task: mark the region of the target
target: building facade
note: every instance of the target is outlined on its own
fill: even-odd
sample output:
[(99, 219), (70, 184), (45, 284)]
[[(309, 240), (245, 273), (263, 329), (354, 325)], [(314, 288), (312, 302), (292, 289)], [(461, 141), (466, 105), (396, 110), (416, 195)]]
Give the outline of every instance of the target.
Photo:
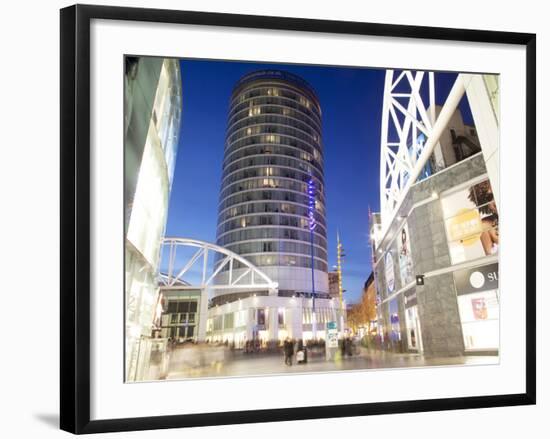
[(153, 348), (152, 333), (160, 316), (161, 305), (158, 292), (157, 275), (160, 247), (165, 228), (168, 203), (178, 142), (182, 101), (182, 89), (179, 62), (170, 59), (125, 57), (125, 132), (124, 155), (125, 177), (125, 291), (126, 317), (126, 379), (131, 381), (146, 379), (149, 361), (148, 354)]
[(385, 347), (397, 351), (422, 353), (429, 357), (457, 356), (476, 353), (499, 354), (498, 230), (498, 213), (484, 159), (481, 151), (413, 185), (409, 191), (386, 234), (377, 238), (374, 253), (374, 271), (379, 304), (377, 322)]
[(200, 289), (193, 290), (185, 289), (180, 290), (174, 289), (164, 289), (161, 285), (160, 290), (162, 295), (163, 305), (163, 312), (161, 318), (161, 337), (175, 340), (179, 342), (188, 341), (198, 342), (199, 340), (202, 326), (205, 325), (206, 309), (205, 305), (202, 300), (203, 295)]
[[(219, 202), (217, 244), (243, 256), (278, 284), (278, 291), (217, 291), (211, 301), (211, 320), (207, 328), (207, 334), (243, 339), (258, 338), (275, 342), (288, 335), (295, 338), (312, 338), (323, 336), (323, 331), (316, 335), (317, 324), (323, 329), (324, 320), (316, 322), (313, 313), (313, 297), (319, 310), (334, 310), (329, 297), (323, 158), (321, 108), (315, 92), (303, 79), (289, 73), (274, 70), (249, 73), (237, 83), (231, 96)], [(222, 270), (216, 277), (221, 282), (225, 282), (229, 272)], [(220, 323), (219, 315), (234, 314), (238, 317), (227, 317), (227, 323)], [(326, 319), (331, 321), (336, 318), (327, 312)], [(316, 226), (310, 232), (312, 220)]]
[[(432, 172), (437, 172), (477, 153), (481, 150), (476, 128), (472, 125), (465, 124), (460, 110), (456, 108), (446, 128), (439, 138), (439, 142), (435, 149), (430, 161)], [(441, 110), (441, 106), (435, 106), (434, 114), (438, 117)], [(428, 108), (428, 113), (432, 110)]]
[[(371, 235), (377, 302), (377, 326), (383, 348), (396, 351), (422, 353), (428, 357), (445, 357), (477, 354), (492, 355), (498, 362), (499, 344), (499, 288), (498, 283), (500, 234), (498, 193), (499, 187), (498, 161), (499, 151), (498, 75), (458, 74), (442, 108), (435, 105), (434, 73), (428, 72), (395, 74), (394, 70), (387, 70), (384, 100), (386, 110), (395, 102), (394, 89), (402, 79), (418, 92), (423, 85), (431, 106), (427, 109), (420, 100), (410, 98), (404, 119), (391, 119), (398, 136), (393, 135), (394, 130), (383, 131), (382, 140), (380, 197), (382, 213), (371, 216)], [(474, 125), (466, 124), (458, 107), (465, 94)], [(383, 160), (396, 144), (410, 166), (401, 161)], [(429, 136), (425, 143), (416, 129), (408, 131), (409, 126), (418, 127)], [(431, 152), (431, 159), (426, 161), (427, 150)], [(385, 112), (383, 122), (390, 121)], [(389, 177), (392, 184), (383, 185)]]

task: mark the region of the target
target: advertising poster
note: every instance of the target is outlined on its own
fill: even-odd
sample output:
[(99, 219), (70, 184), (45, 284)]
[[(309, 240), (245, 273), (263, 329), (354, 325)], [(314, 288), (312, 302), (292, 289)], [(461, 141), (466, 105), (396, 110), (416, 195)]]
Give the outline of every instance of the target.
[(385, 258), (385, 269), (386, 285), (388, 294), (394, 293), (395, 288), (395, 282), (394, 265), (392, 256), (390, 251), (387, 251)]
[(488, 316), (487, 304), (484, 298), (475, 298), (471, 300), (473, 313), (475, 321), (476, 320), (486, 320)]
[(479, 258), (485, 256), (498, 254), (499, 238), (498, 222), (499, 218), (491, 186), (489, 180), (484, 180), (471, 186), (442, 197), (442, 204), (451, 258), (453, 263), (458, 263)]
[(410, 243), (410, 238), (408, 226), (405, 222), (405, 224), (398, 236), (397, 244), (399, 261), (399, 266), (402, 285), (403, 286), (407, 285), (414, 280), (413, 266)]

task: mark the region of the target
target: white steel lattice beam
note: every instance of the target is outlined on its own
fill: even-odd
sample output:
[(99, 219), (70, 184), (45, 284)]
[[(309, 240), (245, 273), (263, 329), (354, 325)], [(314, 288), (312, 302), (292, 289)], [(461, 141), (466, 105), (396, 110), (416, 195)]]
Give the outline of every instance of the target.
[[(159, 282), (164, 290), (173, 289), (200, 289), (223, 290), (230, 289), (238, 290), (261, 289), (276, 290), (278, 286), (277, 282), (272, 281), (269, 277), (250, 262), (236, 253), (214, 244), (202, 241), (186, 238), (168, 237), (163, 239), (162, 246), (168, 248), (168, 274), (159, 273)], [(192, 267), (198, 267), (200, 271), (200, 284), (194, 284), (186, 281), (183, 276), (190, 271)], [(198, 249), (189, 257), (181, 257), (179, 261), (176, 255), (178, 249), (184, 247)], [(224, 257), (210, 273), (208, 264), (210, 256), (218, 254)], [(213, 281), (225, 266), (229, 271), (228, 275), (222, 278), (223, 282)], [(241, 268), (235, 268), (235, 261), (239, 262)], [(246, 282), (238, 283), (245, 278)], [(202, 263), (197, 262), (202, 258)]]
[[(401, 71), (397, 76), (395, 70), (386, 70), (382, 111), (380, 169), (380, 202), (382, 221), (382, 230), (386, 231), (410, 186), (417, 180), (438, 143), (441, 135), (464, 94), (463, 75), (459, 75), (436, 120), (434, 72)], [(424, 103), (423, 96), (427, 97), (428, 108)]]

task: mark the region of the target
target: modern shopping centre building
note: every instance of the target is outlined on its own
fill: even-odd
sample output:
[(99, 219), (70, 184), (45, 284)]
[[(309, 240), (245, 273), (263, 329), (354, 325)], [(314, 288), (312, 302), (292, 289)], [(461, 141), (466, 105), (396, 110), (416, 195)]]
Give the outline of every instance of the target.
[[(396, 123), (400, 130), (383, 129), (381, 168), (381, 213), (371, 217), (371, 234), (373, 246), (373, 266), (378, 296), (378, 325), (383, 344), (389, 349), (441, 357), (479, 353), (498, 354), (499, 347), (498, 230), (498, 77), (490, 75), (459, 75), (443, 108), (416, 108), (401, 101), (401, 109), (407, 108), (408, 116), (394, 119), (389, 109), (386, 124)], [(476, 126), (464, 126), (457, 106), (465, 94)], [(400, 79), (396, 74), (386, 80), (385, 101), (400, 102), (393, 95)], [(401, 162), (390, 161), (391, 153), (383, 154), (394, 147), (395, 157), (400, 157)], [(392, 132), (401, 133), (401, 139), (392, 138)], [(413, 124), (420, 124), (417, 131), (412, 131)], [(410, 139), (416, 139), (418, 143), (412, 146)]]
[[(340, 321), (341, 305), (329, 296), (324, 184), (321, 106), (314, 90), (299, 76), (277, 70), (262, 70), (245, 75), (235, 86), (230, 101), (219, 203), (217, 234), (217, 244), (245, 258), (279, 285), (277, 289), (246, 290), (214, 290), (208, 313), (206, 340), (234, 342), (239, 347), (247, 341), (279, 342), (288, 336), (297, 339), (324, 338), (324, 329), (328, 321)], [(226, 284), (230, 275), (234, 279), (245, 273), (246, 268), (235, 261), (235, 265), (224, 267), (216, 276), (216, 283)], [(215, 262), (222, 263), (223, 254)]]
[(160, 245), (164, 233), (178, 144), (182, 107), (182, 83), (179, 63), (173, 59), (126, 56), (125, 63), (124, 163), (125, 235), (125, 377), (129, 382), (147, 379), (148, 358), (156, 343), (151, 336), (159, 316), (158, 286), (157, 279)]

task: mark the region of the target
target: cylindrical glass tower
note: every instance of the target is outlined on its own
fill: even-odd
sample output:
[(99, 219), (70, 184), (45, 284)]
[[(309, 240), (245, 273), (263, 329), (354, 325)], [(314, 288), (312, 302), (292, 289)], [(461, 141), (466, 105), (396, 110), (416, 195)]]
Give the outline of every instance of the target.
[[(219, 203), (217, 237), (217, 244), (235, 252), (247, 259), (279, 284), (278, 296), (310, 296), (312, 291), (311, 266), (312, 262), (311, 239), (309, 224), (310, 205), (308, 195), (308, 181), (312, 181), (315, 188), (314, 216), (316, 224), (313, 234), (313, 254), (315, 292), (318, 298), (328, 297), (327, 250), (323, 164), (323, 152), (321, 136), (321, 108), (315, 92), (302, 78), (283, 71), (265, 70), (247, 74), (235, 86), (230, 101)], [(214, 304), (227, 302), (253, 294), (268, 294), (262, 291), (242, 293), (221, 290), (213, 299)]]

